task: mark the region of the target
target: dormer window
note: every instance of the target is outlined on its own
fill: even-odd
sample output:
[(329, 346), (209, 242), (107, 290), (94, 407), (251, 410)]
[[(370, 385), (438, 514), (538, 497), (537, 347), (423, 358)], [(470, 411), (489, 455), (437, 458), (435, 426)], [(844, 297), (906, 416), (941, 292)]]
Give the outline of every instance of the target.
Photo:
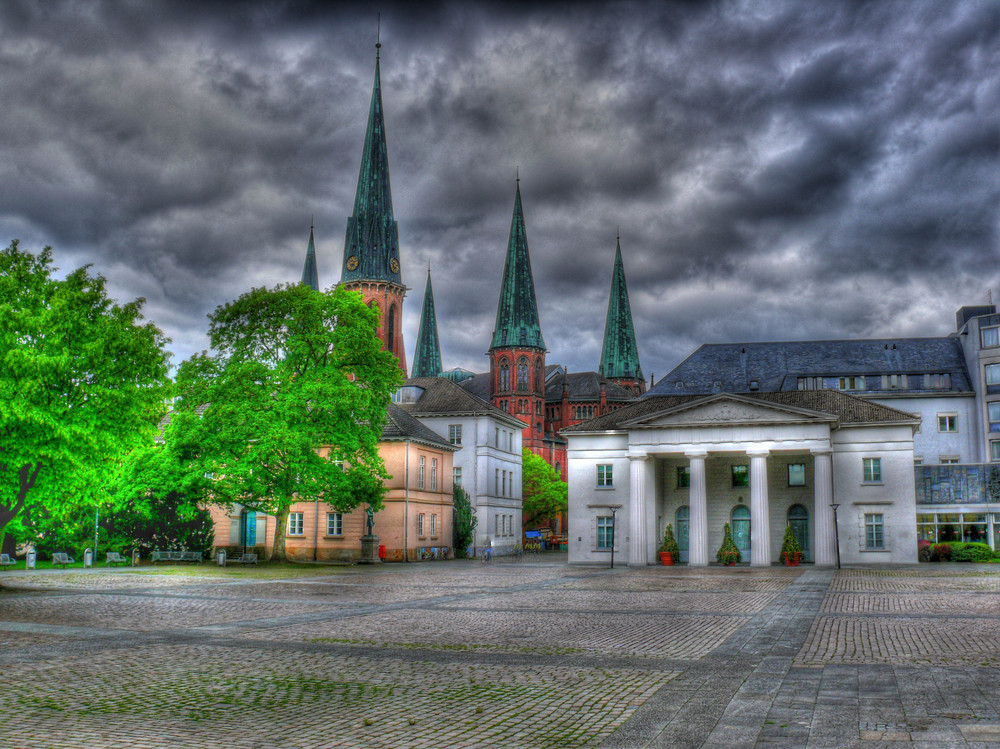
[(839, 377), (839, 390), (865, 390), (865, 380), (864, 376)]
[(751, 380), (749, 383), (749, 390), (752, 391), (757, 391), (759, 388), (759, 381), (757, 380)]
[(949, 373), (942, 373), (940, 374), (925, 374), (923, 378), (924, 382), (924, 389), (951, 389), (951, 379)]

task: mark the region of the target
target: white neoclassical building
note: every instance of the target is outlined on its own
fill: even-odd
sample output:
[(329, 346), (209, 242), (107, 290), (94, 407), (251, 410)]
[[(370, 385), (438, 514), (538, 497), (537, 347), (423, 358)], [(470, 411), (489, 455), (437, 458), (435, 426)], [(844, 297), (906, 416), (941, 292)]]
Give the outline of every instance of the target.
[(758, 567), (777, 563), (785, 527), (791, 525), (809, 560), (821, 565), (836, 564), (838, 539), (842, 563), (916, 563), (913, 439), (920, 420), (915, 415), (837, 391), (789, 391), (768, 393), (652, 396), (593, 420), (562, 430), (568, 441), (570, 563), (608, 563), (612, 550), (628, 565), (651, 565), (668, 522), (674, 525), (683, 560), (694, 567), (714, 562), (727, 521), (746, 562)]

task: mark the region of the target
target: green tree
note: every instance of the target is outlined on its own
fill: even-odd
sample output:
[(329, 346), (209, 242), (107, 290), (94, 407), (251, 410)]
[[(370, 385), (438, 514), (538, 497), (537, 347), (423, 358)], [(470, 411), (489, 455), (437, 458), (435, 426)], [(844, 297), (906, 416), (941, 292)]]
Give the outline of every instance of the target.
[(287, 515), (293, 502), (322, 500), (344, 513), (364, 504), (380, 509), (386, 472), (377, 448), (388, 402), (403, 378), (394, 355), (383, 350), (377, 334), (378, 312), (365, 306), (360, 294), (338, 287), (331, 292), (317, 292), (302, 284), (252, 290), (211, 314), (209, 336), (214, 353), (199, 353), (181, 365), (177, 377), (178, 402), (164, 434), (165, 448), (136, 470), (141, 480), (130, 482), (124, 489), (133, 496), (155, 496), (168, 487), (189, 501), (211, 502), (231, 507), (236, 504), (276, 517), (274, 559), (284, 559)]
[(136, 447), (152, 442), (165, 409), (168, 363), (161, 331), (141, 318), (142, 298), (120, 306), (108, 298), (105, 278), (90, 273), (88, 265), (73, 271), (63, 280), (55, 279), (51, 248), (45, 247), (38, 256), (21, 250), (16, 239), (0, 255), (0, 540), (11, 522), (34, 509), (56, 518), (77, 508), (103, 501), (125, 455)]
[(524, 524), (526, 528), (536, 527), (553, 519), (566, 512), (568, 501), (568, 485), (562, 481), (554, 469), (543, 458), (526, 449), (522, 453), (522, 489)]
[(465, 558), (468, 548), (473, 542), (478, 520), (474, 512), (467, 494), (460, 484), (454, 484), (453, 501), (454, 506), (453, 517), (453, 542), (456, 558)]

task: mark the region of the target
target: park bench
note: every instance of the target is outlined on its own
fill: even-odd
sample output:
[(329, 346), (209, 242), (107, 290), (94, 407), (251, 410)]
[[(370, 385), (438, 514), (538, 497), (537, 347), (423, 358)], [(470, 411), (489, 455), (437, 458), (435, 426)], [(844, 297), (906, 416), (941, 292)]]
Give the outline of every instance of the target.
[(202, 561), (202, 553), (198, 551), (167, 551), (153, 550), (150, 560), (154, 563), (161, 561), (167, 561), (182, 562), (186, 561), (193, 562), (198, 562)]
[(5, 553), (0, 555), (0, 568), (4, 568), (9, 566), (13, 566), (17, 564), (17, 560), (9, 555)]
[(106, 553), (106, 562), (109, 567), (113, 565), (122, 564), (130, 564), (131, 560), (123, 556), (118, 552), (112, 551)]
[(258, 555), (255, 553), (243, 553), (238, 559), (234, 559), (234, 561), (242, 565), (251, 564), (255, 566), (257, 565), (257, 559)]
[(62, 552), (53, 552), (53, 565), (61, 565), (65, 569), (66, 565), (74, 564), (75, 560), (66, 553)]

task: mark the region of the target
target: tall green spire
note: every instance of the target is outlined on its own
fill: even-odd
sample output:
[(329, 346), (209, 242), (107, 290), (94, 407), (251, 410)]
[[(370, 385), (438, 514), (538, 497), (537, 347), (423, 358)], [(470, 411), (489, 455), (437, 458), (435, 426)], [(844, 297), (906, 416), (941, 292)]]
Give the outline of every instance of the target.
[(382, 281), (402, 285), (400, 271), (398, 229), (393, 213), (380, 81), (380, 42), (377, 47), (374, 83), (358, 181), (353, 215), (348, 219), (341, 281)]
[(640, 366), (632, 317), (621, 252), (619, 236), (617, 243), (599, 372), (602, 376), (612, 379), (618, 378), (643, 380), (643, 375)]
[(310, 234), (306, 257), (301, 280), (301, 284), (310, 286), (314, 291), (319, 291), (318, 273), (314, 240), (314, 229), (311, 224), (310, 230)]
[(443, 371), (432, 287), (430, 268), (428, 268), (427, 280), (416, 347), (411, 374), (411, 377), (438, 377)]
[(512, 220), (491, 348), (509, 346), (546, 348), (541, 333), (519, 187), (519, 179), (517, 185)]

